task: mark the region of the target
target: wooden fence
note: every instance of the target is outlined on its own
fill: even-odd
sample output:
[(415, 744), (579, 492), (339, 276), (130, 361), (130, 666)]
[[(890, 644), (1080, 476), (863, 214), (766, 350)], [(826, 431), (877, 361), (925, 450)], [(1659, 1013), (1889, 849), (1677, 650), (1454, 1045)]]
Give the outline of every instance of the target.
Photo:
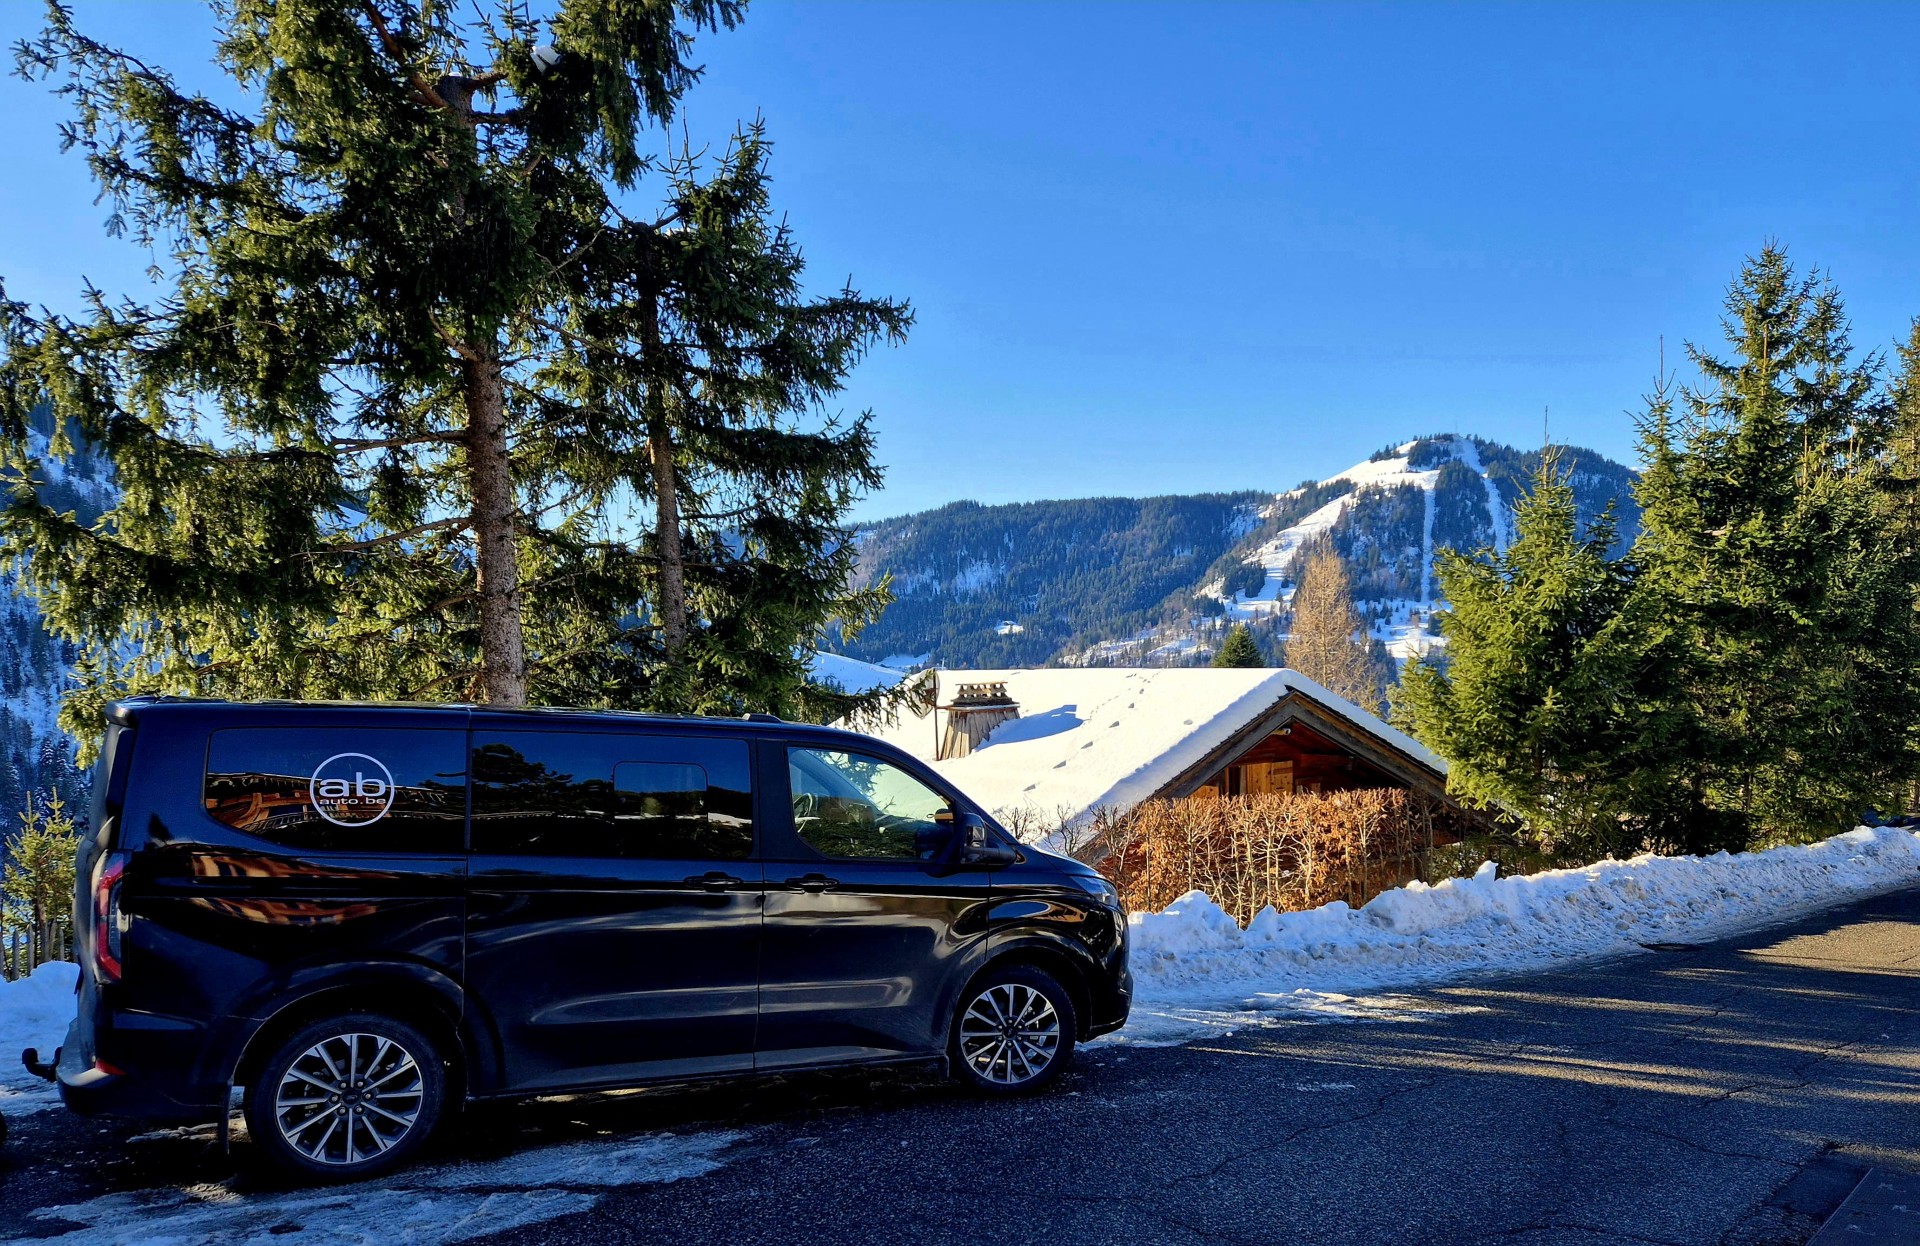
[(41, 923), (37, 928), (26, 925), (10, 927), (0, 937), (0, 976), (9, 981), (25, 976), (42, 963), (71, 959), (73, 954), (69, 920), (62, 918)]

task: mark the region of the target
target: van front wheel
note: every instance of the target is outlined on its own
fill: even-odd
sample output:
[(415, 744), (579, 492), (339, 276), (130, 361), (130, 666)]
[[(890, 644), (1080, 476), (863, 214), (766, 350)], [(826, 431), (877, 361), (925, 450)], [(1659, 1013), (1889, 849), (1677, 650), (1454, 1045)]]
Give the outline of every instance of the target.
[(388, 1171), (408, 1162), (432, 1132), (442, 1110), (445, 1081), (441, 1057), (427, 1037), (403, 1022), (372, 1014), (355, 1014), (309, 1023), (286, 1038), (264, 1062), (246, 1095), (245, 1110), (250, 1135), (271, 1162), (285, 1170), (327, 1181), (348, 1181)]
[(950, 1057), (956, 1077), (977, 1090), (994, 1095), (1022, 1094), (1040, 1089), (1056, 1079), (1071, 1059), (1078, 1026), (1071, 996), (1050, 974), (1026, 964), (988, 970), (971, 984), (962, 999), (953, 1024)]

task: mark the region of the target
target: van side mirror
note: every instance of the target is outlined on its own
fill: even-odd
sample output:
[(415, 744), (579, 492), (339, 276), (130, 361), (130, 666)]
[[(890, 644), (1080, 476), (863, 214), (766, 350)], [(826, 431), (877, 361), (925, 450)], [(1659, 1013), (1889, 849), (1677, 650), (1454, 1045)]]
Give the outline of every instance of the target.
[(1020, 859), (1017, 851), (998, 837), (982, 817), (976, 814), (967, 814), (960, 821), (961, 846), (959, 856), (960, 864), (993, 868), (1014, 864)]

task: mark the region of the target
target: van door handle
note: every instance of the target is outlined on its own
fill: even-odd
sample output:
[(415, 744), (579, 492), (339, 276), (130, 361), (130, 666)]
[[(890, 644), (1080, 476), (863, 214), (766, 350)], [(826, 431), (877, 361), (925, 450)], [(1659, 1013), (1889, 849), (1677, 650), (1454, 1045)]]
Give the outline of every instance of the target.
[(717, 871), (713, 871), (703, 875), (691, 876), (685, 880), (687, 884), (701, 887), (707, 891), (719, 892), (741, 884), (743, 879)]
[(810, 873), (803, 876), (786, 880), (787, 885), (806, 892), (817, 893), (839, 886), (838, 881), (819, 873)]

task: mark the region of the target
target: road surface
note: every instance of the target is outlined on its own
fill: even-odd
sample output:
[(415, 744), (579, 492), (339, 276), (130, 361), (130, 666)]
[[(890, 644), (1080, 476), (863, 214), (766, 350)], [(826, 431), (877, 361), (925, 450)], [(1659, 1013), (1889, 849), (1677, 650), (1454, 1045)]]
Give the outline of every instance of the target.
[[(1703, 947), (1672, 947), (1564, 972), (1420, 991), (1394, 1000), (1383, 1021), (1285, 1021), (1172, 1048), (1093, 1047), (1054, 1093), (1017, 1103), (980, 1102), (919, 1073), (819, 1075), (730, 1086), (529, 1104), (474, 1112), (438, 1146), (438, 1161), (502, 1178), (400, 1193), (409, 1203), (436, 1197), (458, 1239), (519, 1217), (521, 1227), (483, 1237), (491, 1243), (876, 1243), (1115, 1242), (1428, 1244), (1762, 1246), (1804, 1243), (1869, 1167), (1920, 1174), (1920, 891), (1901, 892), (1832, 911), (1795, 925)], [(336, 1241), (382, 1205), (363, 1189), (349, 1200), (277, 1191), (246, 1166), (244, 1145), (225, 1160), (201, 1134), (160, 1134), (48, 1112), (17, 1119), (0, 1165), (0, 1235), (55, 1236), (87, 1226), (87, 1241), (138, 1240), (139, 1230), (263, 1231), (293, 1243)], [(712, 1170), (667, 1183), (552, 1182), (507, 1165), (561, 1143), (589, 1156), (664, 1132), (711, 1153)]]

